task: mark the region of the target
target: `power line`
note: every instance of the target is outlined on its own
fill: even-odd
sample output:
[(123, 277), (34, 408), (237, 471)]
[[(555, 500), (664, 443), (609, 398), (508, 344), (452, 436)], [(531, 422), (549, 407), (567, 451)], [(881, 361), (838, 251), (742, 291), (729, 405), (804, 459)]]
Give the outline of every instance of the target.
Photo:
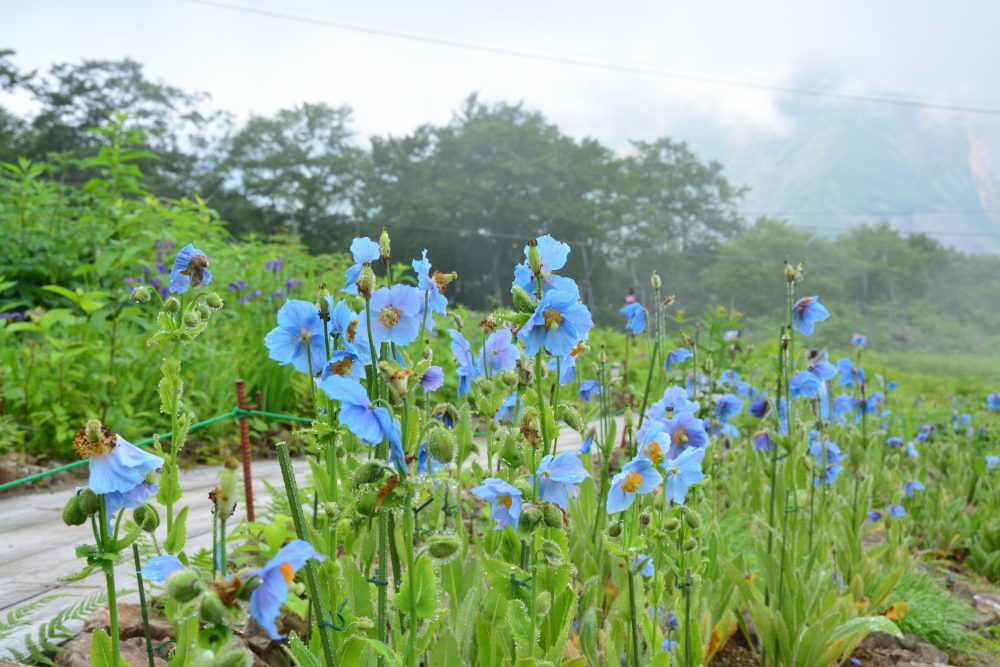
[(670, 71), (644, 66), (619, 64), (593, 59), (561, 55), (554, 55), (500, 46), (492, 46), (446, 37), (436, 37), (377, 27), (294, 14), (273, 10), (235, 5), (213, 0), (179, 0), (187, 3), (342, 30), (465, 50), (624, 73), (712, 85), (782, 93), (801, 96), (913, 108), (917, 108), (993, 116), (1000, 116), (1000, 108), (977, 105), (955, 104), (918, 99), (804, 88), (719, 77), (713, 77)]

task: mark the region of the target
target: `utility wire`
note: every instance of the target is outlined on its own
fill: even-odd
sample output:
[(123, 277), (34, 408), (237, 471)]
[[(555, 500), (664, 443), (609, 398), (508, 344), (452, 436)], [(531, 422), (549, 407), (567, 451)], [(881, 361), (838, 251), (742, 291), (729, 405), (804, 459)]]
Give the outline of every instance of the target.
[(372, 35), (458, 49), (553, 63), (712, 85), (782, 93), (801, 96), (904, 107), (994, 116), (1000, 116), (1000, 108), (969, 104), (957, 104), (876, 94), (866, 94), (807, 88), (669, 71), (646, 66), (619, 64), (594, 59), (562, 55), (547, 54), (509, 47), (485, 45), (449, 37), (435, 37), (396, 30), (294, 14), (273, 10), (238, 5), (212, 0), (179, 0), (182, 2), (266, 17)]

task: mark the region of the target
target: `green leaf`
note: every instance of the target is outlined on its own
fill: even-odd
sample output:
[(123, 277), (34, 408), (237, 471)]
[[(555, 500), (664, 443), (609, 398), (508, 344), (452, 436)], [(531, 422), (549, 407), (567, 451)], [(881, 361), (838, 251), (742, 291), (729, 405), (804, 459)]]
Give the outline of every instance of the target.
[(322, 667), (323, 663), (302, 641), (294, 631), (289, 634), (288, 644), (288, 648), (296, 662), (301, 667)]
[(183, 549), (186, 539), (186, 519), (189, 507), (185, 506), (178, 514), (175, 518), (172, 528), (167, 537), (164, 543), (164, 549), (171, 554), (175, 554), (179, 552)]
[(424, 553), (417, 560), (412, 571), (405, 572), (402, 583), (394, 601), (396, 608), (406, 614), (415, 613), (416, 617), (421, 619), (432, 617), (438, 608), (438, 590), (437, 581), (432, 565), (428, 556)]
[(90, 650), (90, 663), (91, 667), (114, 667), (115, 663), (115, 658), (111, 638), (102, 628), (98, 628), (93, 632)]

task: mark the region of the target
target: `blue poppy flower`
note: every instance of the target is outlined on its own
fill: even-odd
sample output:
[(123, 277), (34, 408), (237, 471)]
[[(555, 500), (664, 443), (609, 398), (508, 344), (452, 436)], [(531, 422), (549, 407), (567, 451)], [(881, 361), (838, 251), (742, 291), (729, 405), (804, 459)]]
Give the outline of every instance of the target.
[(204, 252), (195, 248), (192, 244), (188, 244), (177, 253), (170, 273), (169, 284), (169, 292), (175, 294), (183, 294), (193, 287), (210, 284), (212, 280), (212, 275), (208, 268), (210, 262)]
[(458, 379), (458, 385), (457, 396), (462, 396), (470, 391), (472, 382), (483, 374), (477, 355), (472, 352), (470, 344), (461, 332), (455, 329), (449, 329), (448, 332), (452, 339), (450, 348), (458, 363), (457, 373)]
[(704, 480), (705, 476), (702, 470), (702, 464), (705, 453), (704, 449), (688, 447), (681, 452), (676, 458), (669, 459), (662, 464), (665, 471), (665, 495), (673, 502), (677, 504), (683, 504), (689, 487)]
[(719, 382), (725, 385), (728, 385), (737, 382), (740, 378), (740, 374), (736, 371), (732, 369), (726, 369), (721, 372), (719, 376)]
[(269, 357), (283, 365), (292, 364), (297, 371), (310, 373), (310, 359), (312, 373), (319, 373), (324, 367), (326, 360), (326, 352), (323, 323), (319, 314), (319, 308), (312, 302), (293, 299), (282, 305), (277, 314), (277, 326), (265, 336), (264, 342), (269, 351)]
[(866, 346), (868, 340), (866, 335), (861, 333), (854, 333), (851, 340), (852, 344), (856, 347), (862, 347)]
[(578, 294), (553, 289), (545, 293), (531, 316), (519, 331), (518, 338), (526, 342), (526, 352), (530, 355), (534, 355), (543, 347), (549, 354), (561, 356), (569, 353), (581, 341), (586, 340), (593, 323), (591, 313), (584, 304), (580, 303)]
[(284, 639), (284, 635), (279, 634), (275, 623), (282, 605), (287, 599), (290, 587), (298, 570), (310, 559), (325, 560), (325, 556), (320, 554), (307, 542), (298, 538), (284, 546), (262, 567), (252, 573), (261, 580), (250, 596), (250, 614), (267, 632), (269, 637), (274, 640)]
[(134, 509), (150, 500), (158, 489), (158, 485), (153, 483), (141, 482), (128, 492), (111, 492), (104, 495), (105, 507), (105, 516), (110, 526), (120, 509)]
[(163, 555), (150, 558), (140, 572), (144, 578), (150, 581), (159, 583), (165, 581), (173, 573), (185, 567), (178, 557), (173, 555)]
[(718, 420), (724, 424), (726, 424), (742, 410), (744, 404), (743, 400), (733, 394), (726, 394), (717, 399), (715, 415)]
[[(328, 328), (331, 336), (340, 341), (344, 348), (353, 351), (359, 356), (370, 356), (368, 349), (367, 328), (361, 326), (359, 316), (346, 303), (343, 299), (334, 302), (333, 296), (326, 296), (330, 316)], [(371, 362), (366, 357), (365, 363)]]
[(904, 445), (904, 441), (901, 437), (897, 436), (893, 436), (886, 439), (885, 445), (891, 448), (902, 448)]
[(664, 423), (665, 430), (670, 434), (671, 440), (670, 449), (668, 453), (668, 458), (673, 459), (686, 447), (703, 448), (708, 445), (708, 436), (703, 421), (688, 413), (680, 413)]
[[(551, 289), (557, 289), (579, 295), (579, 288), (571, 278), (557, 275), (554, 273), (565, 266), (570, 250), (569, 245), (556, 240), (550, 235), (545, 235), (535, 239), (541, 262), (542, 284), (543, 294)], [(527, 261), (530, 251), (527, 245), (524, 250), (525, 258), (524, 262), (515, 266), (515, 277), (513, 285), (524, 289), (532, 295), (536, 293), (535, 277)]]
[(679, 642), (669, 639), (664, 639), (661, 646), (662, 651), (671, 652), (679, 646)]
[(905, 483), (903, 489), (905, 494), (909, 497), (913, 497), (914, 493), (919, 490), (925, 490), (925, 486), (921, 482), (917, 480), (910, 480)]
[(595, 380), (589, 379), (581, 383), (578, 391), (579, 395), (584, 402), (589, 402), (594, 395), (599, 395), (603, 393), (603, 389), (599, 383)]
[(961, 416), (960, 421), (962, 425), (967, 425), (971, 422), (972, 416), (971, 414), (965, 413)]
[(87, 426), (80, 429), (73, 442), (74, 448), (82, 458), (88, 459), (89, 467), (88, 487), (98, 495), (117, 494), (129, 494), (145, 481), (148, 474), (162, 467), (164, 461), (161, 457), (145, 451), (133, 445), (119, 435), (115, 434), (106, 426), (100, 428), (100, 434), (96, 441), (91, 441)]
[(580, 455), (585, 455), (589, 454), (591, 449), (596, 432), (592, 427), (591, 429), (587, 431), (586, 436), (582, 442), (580, 447), (578, 451)]
[(992, 455), (986, 455), (985, 459), (987, 465), (987, 469), (992, 470), (1000, 463), (1000, 456)]
[(733, 393), (739, 396), (745, 396), (751, 398), (755, 398), (757, 393), (756, 389), (748, 382), (740, 380), (738, 380), (733, 383)]
[(838, 367), (828, 361), (828, 357), (825, 350), (818, 354), (811, 360), (808, 369), (812, 373), (821, 381), (829, 380), (837, 376), (838, 372)]
[(933, 433), (935, 429), (934, 425), (929, 423), (923, 423), (918, 428), (918, 432), (916, 436), (916, 440), (923, 442), (928, 440)]
[(892, 504), (889, 509), (891, 516), (895, 518), (900, 518), (906, 516), (906, 512), (905, 508), (901, 505), (897, 504)]
[(513, 391), (502, 403), (495, 415), (495, 420), (502, 423), (505, 419), (508, 423), (515, 424), (519, 419), (521, 413), (522, 415), (524, 408), (524, 397), (521, 398), (519, 409), (515, 410), (517, 399), (517, 393)]
[(485, 357), (482, 361), (482, 368), (490, 368), (491, 376), (501, 372), (515, 369), (521, 354), (520, 349), (513, 341), (513, 335), (510, 329), (504, 328), (495, 331), (486, 338), (484, 353)]
[(619, 309), (619, 313), (626, 315), (627, 318), (626, 329), (637, 336), (645, 330), (647, 317), (646, 311), (639, 302), (633, 301)]
[[(539, 498), (544, 501), (553, 503), (559, 506), (564, 510), (568, 510), (568, 501), (570, 497), (576, 497), (577, 493), (576, 485), (590, 477), (590, 473), (585, 469), (581, 461), (575, 452), (566, 451), (555, 455), (547, 455), (541, 459), (536, 473), (538, 477)], [(534, 474), (529, 481), (534, 484)]]
[(870, 510), (867, 515), (867, 520), (872, 523), (874, 523), (880, 520), (882, 515), (880, 511), (874, 510)]
[(640, 568), (635, 571), (642, 576), (648, 578), (653, 577), (655, 573), (654, 565), (652, 556), (640, 553), (632, 556), (631, 562), (634, 568)]
[(857, 367), (851, 359), (846, 357), (838, 360), (836, 365), (840, 374), (838, 380), (839, 385), (846, 387), (853, 387), (856, 385), (864, 383), (865, 377), (863, 368)]
[(996, 392), (987, 396), (987, 405), (989, 410), (992, 411), (1000, 412), (1000, 392)]
[(886, 385), (886, 390), (889, 392), (895, 391), (899, 387), (899, 383), (897, 381), (891, 380)]
[(425, 442), (419, 447), (417, 461), (417, 474), (430, 474), (445, 466), (428, 453), (428, 444)]
[(647, 458), (638, 457), (625, 464), (619, 472), (613, 477), (607, 500), (607, 514), (613, 514), (625, 511), (633, 504), (636, 495), (650, 493), (664, 480), (653, 463)]
[[(841, 463), (848, 458), (848, 454), (842, 453), (838, 446), (834, 443), (830, 441), (823, 443), (817, 439), (809, 444), (809, 448), (815, 459), (817, 464), (821, 466), (825, 465), (825, 473), (823, 477), (828, 485), (835, 482), (837, 477), (843, 469)], [(814, 481), (817, 486), (822, 482), (818, 474)]]
[(554, 371), (559, 370), (559, 381), (560, 385), (565, 385), (575, 381), (575, 365), (577, 357), (573, 352), (579, 348), (575, 348), (570, 353), (559, 357), (551, 357), (548, 361), (547, 366), (550, 371)]
[(433, 391), (443, 386), (444, 380), (444, 373), (442, 367), (434, 365), (430, 365), (421, 377), (419, 381), (420, 386), (427, 392)]
[(407, 285), (397, 284), (388, 288), (384, 287), (378, 289), (372, 294), (370, 304), (372, 315), (371, 323), (372, 339), (377, 345), (387, 341), (400, 346), (405, 346), (414, 341), (419, 333), (421, 322), (422, 297), (417, 289)]
[(378, 243), (367, 237), (359, 237), (352, 240), (350, 249), (355, 263), (344, 272), (345, 282), (341, 292), (354, 295), (358, 294), (356, 283), (365, 264), (378, 260), (381, 254)]
[(793, 306), (792, 315), (792, 322), (795, 330), (806, 336), (812, 335), (816, 322), (824, 321), (829, 317), (829, 313), (825, 307), (820, 304), (817, 296), (800, 298)]
[(918, 459), (920, 455), (913, 442), (912, 441), (907, 443), (906, 448), (907, 454), (914, 459)]
[(693, 352), (691, 350), (681, 347), (683, 348), (678, 348), (672, 351), (667, 355), (666, 364), (667, 370), (670, 370), (674, 363), (682, 363), (693, 356)]
[(755, 450), (768, 452), (773, 445), (774, 442), (770, 434), (767, 430), (762, 430), (753, 436), (751, 441)]
[(749, 412), (758, 419), (763, 419), (764, 417), (769, 411), (771, 407), (771, 402), (764, 396), (763, 396), (752, 403), (749, 408)]
[(352, 433), (370, 445), (375, 445), (386, 439), (390, 442), (390, 459), (401, 466), (405, 466), (405, 456), (402, 449), (400, 428), (393, 418), (388, 409), (382, 406), (373, 406), (364, 387), (357, 381), (336, 375), (332, 375), (326, 379), (317, 381), (317, 385), (330, 399), (340, 402), (341, 406), (339, 416), (340, 423), (345, 424)]
[(662, 422), (652, 419), (645, 421), (636, 434), (636, 443), (638, 447), (638, 452), (640, 457), (649, 459), (655, 465), (659, 465), (666, 457), (666, 453), (671, 442), (671, 436)]
[(789, 381), (789, 392), (792, 399), (800, 397), (812, 398), (818, 396), (820, 389), (821, 381), (811, 372), (804, 370), (794, 374)]
[(649, 417), (659, 421), (665, 421), (681, 413), (694, 414), (699, 410), (699, 404), (689, 400), (688, 392), (682, 387), (672, 386), (666, 389), (661, 400), (654, 403), (650, 408)]
[[(444, 284), (436, 282), (431, 276), (430, 272), (431, 264), (427, 258), (427, 250), (424, 248), (421, 259), (412, 261), (411, 265), (417, 277), (417, 288), (422, 294), (422, 299), (426, 299), (427, 305), (427, 310), (431, 313), (446, 314), (448, 301), (443, 292)], [(420, 307), (423, 309), (423, 302)]]
[(471, 491), (475, 495), (491, 503), (492, 507), (491, 515), (494, 521), (496, 529), (500, 530), (509, 525), (517, 529), (522, 506), (521, 491), (504, 480), (497, 478), (486, 478), (481, 486), (474, 487)]

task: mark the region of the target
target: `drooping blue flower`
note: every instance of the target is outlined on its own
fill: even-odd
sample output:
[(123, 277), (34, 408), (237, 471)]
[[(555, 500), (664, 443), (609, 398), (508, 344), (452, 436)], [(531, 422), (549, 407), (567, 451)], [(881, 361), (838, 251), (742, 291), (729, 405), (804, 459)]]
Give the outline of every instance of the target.
[(585, 455), (589, 454), (596, 434), (596, 430), (592, 428), (587, 431), (587, 432), (585, 437), (581, 444), (581, 446), (578, 451), (580, 455)]
[(212, 280), (212, 275), (208, 268), (209, 261), (205, 253), (195, 248), (192, 244), (188, 244), (177, 253), (170, 273), (169, 284), (169, 292), (175, 294), (183, 294), (193, 287), (210, 284)]
[(681, 347), (683, 348), (678, 348), (672, 351), (667, 355), (666, 364), (667, 371), (672, 368), (673, 364), (682, 363), (693, 356), (693, 352), (691, 350)]
[(492, 507), (491, 515), (498, 530), (502, 529), (509, 525), (517, 530), (522, 504), (521, 491), (504, 480), (497, 478), (486, 478), (481, 486), (474, 487), (471, 491), (475, 495), (491, 503)]
[(705, 429), (704, 422), (689, 413), (683, 412), (678, 414), (664, 423), (665, 430), (670, 434), (671, 442), (667, 458), (675, 459), (684, 448), (705, 448), (708, 444), (708, 435)]
[(795, 330), (806, 336), (812, 335), (814, 331), (815, 323), (826, 320), (829, 316), (828, 310), (819, 303), (818, 296), (800, 298), (793, 306), (792, 317), (792, 322)]
[(512, 424), (517, 423), (524, 409), (524, 398), (521, 399), (519, 408), (515, 411), (515, 407), (517, 403), (517, 391), (511, 393), (508, 397), (504, 399), (495, 416), (496, 421), (501, 422), (506, 421)]
[(818, 377), (809, 371), (803, 370), (794, 374), (789, 381), (789, 392), (792, 399), (800, 397), (812, 398), (818, 396), (820, 389), (821, 382)]
[(673, 653), (673, 650), (679, 646), (679, 642), (668, 638), (663, 640), (661, 647), (662, 651), (669, 652)]
[[(360, 356), (369, 357), (367, 333), (366, 327), (361, 325), (359, 316), (349, 307), (343, 299), (335, 302), (332, 296), (326, 296), (330, 316), (329, 325), (329, 333), (335, 340), (340, 341), (344, 348), (352, 351)], [(371, 359), (366, 359), (367, 364)], [(364, 344), (362, 346), (362, 335)]]
[(960, 419), (961, 424), (963, 425), (967, 425), (971, 422), (972, 418), (972, 415), (968, 413), (963, 413)]
[(856, 366), (850, 358), (845, 357), (838, 360), (836, 365), (840, 374), (837, 382), (842, 386), (847, 387), (853, 387), (864, 383), (865, 379), (864, 369)]
[(839, 421), (843, 421), (850, 412), (854, 410), (857, 402), (855, 398), (848, 394), (841, 394), (834, 400), (833, 407), (833, 415)]
[(726, 424), (742, 410), (744, 403), (742, 399), (732, 394), (725, 394), (717, 400), (715, 413), (717, 418), (721, 423)]
[(82, 427), (73, 441), (74, 448), (82, 458), (88, 459), (89, 467), (88, 487), (98, 495), (119, 494), (130, 494), (139, 486), (144, 483), (148, 474), (162, 467), (164, 461), (161, 457), (145, 451), (133, 445), (106, 427), (102, 427), (96, 441), (91, 440), (87, 432), (87, 427)]
[(635, 571), (644, 577), (649, 578), (654, 576), (655, 570), (652, 556), (640, 553), (632, 556), (632, 564), (633, 568), (640, 568)]
[(702, 470), (702, 463), (705, 453), (704, 449), (689, 447), (681, 452), (676, 458), (666, 460), (663, 465), (665, 472), (665, 494), (673, 502), (677, 504), (683, 504), (689, 487), (704, 480), (705, 476)]
[(633, 301), (620, 308), (618, 312), (627, 316), (626, 329), (636, 336), (645, 330), (647, 317), (646, 311), (639, 302)]
[(403, 347), (414, 341), (419, 334), (421, 322), (422, 295), (415, 287), (397, 284), (388, 288), (384, 287), (378, 289), (372, 294), (370, 304), (372, 316), (371, 321), (372, 338), (376, 345), (386, 342), (390, 342)]
[(375, 445), (387, 439), (390, 444), (390, 459), (401, 466), (405, 465), (405, 456), (402, 449), (400, 428), (386, 407), (373, 405), (364, 388), (358, 381), (336, 375), (332, 375), (324, 380), (317, 380), (317, 386), (331, 399), (340, 402), (339, 422), (346, 426), (357, 437), (371, 445)]
[(150, 558), (140, 572), (144, 578), (150, 581), (159, 583), (164, 581), (173, 573), (185, 567), (176, 555), (167, 555), (157, 556)]
[(818, 474), (813, 482), (818, 486), (821, 482), (821, 476), (827, 484), (833, 484), (842, 470), (842, 462), (848, 458), (848, 454), (842, 453), (839, 447), (834, 443), (830, 441), (822, 442), (818, 438), (809, 444), (809, 448), (819, 466), (825, 466), (825, 472), (822, 476)]
[(906, 512), (905, 508), (901, 505), (897, 504), (892, 504), (889, 509), (891, 516), (895, 518), (900, 518), (906, 516)]
[(421, 259), (413, 259), (411, 265), (416, 274), (418, 283), (417, 288), (422, 294), (421, 311), (423, 307), (423, 300), (426, 299), (427, 309), (430, 313), (446, 314), (448, 301), (443, 292), (444, 284), (436, 282), (431, 276), (430, 272), (431, 264), (427, 257), (427, 250), (424, 248)]
[(699, 409), (699, 403), (689, 400), (688, 393), (683, 387), (671, 386), (666, 389), (661, 400), (654, 403), (650, 408), (649, 416), (653, 419), (664, 422), (680, 413), (695, 414)]
[(418, 451), (417, 470), (418, 474), (430, 474), (445, 466), (428, 453), (428, 445), (425, 441), (420, 447)]
[(450, 348), (458, 363), (457, 373), (458, 379), (458, 388), (457, 393), (460, 398), (471, 390), (472, 382), (483, 374), (482, 369), (479, 364), (479, 357), (472, 352), (471, 345), (461, 332), (450, 328), (448, 332), (452, 339)]
[(987, 406), (990, 411), (1000, 412), (1000, 392), (996, 392), (987, 396)]
[(631, 507), (637, 494), (644, 494), (652, 492), (663, 480), (662, 475), (657, 471), (655, 466), (649, 459), (638, 457), (625, 464), (619, 472), (613, 477), (607, 500), (607, 514), (613, 514), (622, 512)]
[(326, 362), (326, 348), (324, 340), (324, 326), (319, 314), (319, 309), (314, 303), (302, 300), (292, 299), (283, 304), (277, 314), (277, 326), (266, 335), (264, 341), (271, 359), (278, 361), (280, 365), (293, 365), (298, 372), (318, 374), (324, 367)]
[(904, 445), (904, 441), (901, 437), (897, 436), (891, 436), (885, 440), (885, 445), (891, 448), (902, 448)]
[(916, 436), (916, 440), (923, 442), (928, 440), (933, 433), (935, 429), (934, 425), (929, 423), (923, 423), (918, 428), (918, 432)]
[(719, 381), (721, 384), (728, 385), (732, 384), (740, 380), (740, 374), (736, 371), (732, 369), (726, 369), (721, 372), (719, 376)]
[(589, 402), (593, 396), (603, 394), (603, 389), (597, 381), (589, 378), (581, 383), (578, 391), (579, 395), (584, 402)]
[(773, 446), (774, 442), (769, 432), (765, 429), (760, 431), (754, 435), (751, 441), (755, 450), (762, 451), (770, 451), (771, 446)]
[[(575, 452), (568, 451), (554, 455), (547, 455), (541, 459), (537, 469), (539, 496), (541, 500), (553, 503), (559, 506), (564, 510), (568, 510), (568, 501), (570, 497), (576, 497), (577, 493), (576, 485), (590, 477), (590, 473), (585, 469), (581, 461)], [(534, 484), (534, 474), (529, 481)]]
[(875, 510), (870, 510), (867, 515), (867, 520), (872, 523), (876, 523), (880, 520), (882, 516), (880, 511)]
[(917, 480), (908, 480), (904, 485), (903, 489), (905, 494), (909, 497), (913, 497), (914, 493), (919, 490), (925, 490), (925, 486), (921, 482)]
[(547, 367), (554, 372), (558, 369), (559, 375), (559, 381), (560, 385), (565, 385), (575, 381), (575, 367), (577, 356), (574, 352), (579, 348), (574, 348), (570, 353), (559, 357), (552, 357), (548, 360)]
[[(541, 261), (542, 285), (543, 294), (549, 290), (554, 289), (574, 293), (579, 297), (579, 288), (571, 278), (558, 275), (554, 273), (565, 266), (570, 250), (569, 244), (555, 240), (550, 234), (536, 238), (537, 247)], [(535, 277), (528, 263), (529, 248), (527, 245), (524, 250), (525, 258), (524, 262), (515, 266), (515, 277), (513, 285), (525, 289), (531, 296), (536, 293)]]
[(252, 573), (261, 581), (250, 595), (250, 613), (260, 626), (266, 630), (272, 640), (282, 640), (285, 636), (278, 633), (275, 622), (281, 607), (287, 599), (290, 587), (298, 570), (310, 559), (325, 560), (326, 556), (319, 554), (307, 541), (296, 539), (284, 546), (262, 567)]
[(521, 354), (519, 347), (513, 341), (513, 335), (510, 329), (502, 328), (490, 334), (486, 339), (484, 353), (485, 357), (482, 361), (482, 368), (490, 368), (491, 376), (498, 373), (515, 369)]
[(353, 239), (350, 249), (355, 263), (344, 272), (345, 282), (341, 292), (354, 295), (358, 294), (356, 283), (362, 271), (364, 264), (378, 260), (381, 255), (378, 243), (367, 237), (360, 237)]
[(426, 370), (419, 380), (419, 384), (425, 391), (430, 392), (435, 390), (443, 386), (444, 380), (444, 373), (442, 367), (434, 365), (430, 365)]
[(105, 509), (105, 515), (110, 526), (120, 509), (134, 509), (149, 501), (159, 489), (157, 484), (143, 481), (127, 492), (112, 492), (104, 495)]
[(861, 333), (854, 333), (852, 336), (852, 344), (856, 347), (865, 347), (867, 343), (868, 339), (866, 335)]
[(534, 355), (542, 348), (550, 354), (560, 356), (568, 354), (581, 341), (585, 341), (593, 325), (592, 316), (586, 306), (580, 302), (577, 294), (551, 288), (541, 299), (532, 315), (519, 331), (518, 337), (525, 342), (527, 354)]
[(750, 405), (749, 410), (752, 415), (758, 419), (763, 419), (770, 410), (771, 406), (771, 402), (767, 399), (766, 395), (759, 398)]
[(828, 355), (825, 349), (814, 356), (810, 361), (808, 370), (816, 376), (821, 381), (829, 380), (837, 376), (838, 372), (838, 367), (828, 361)]

